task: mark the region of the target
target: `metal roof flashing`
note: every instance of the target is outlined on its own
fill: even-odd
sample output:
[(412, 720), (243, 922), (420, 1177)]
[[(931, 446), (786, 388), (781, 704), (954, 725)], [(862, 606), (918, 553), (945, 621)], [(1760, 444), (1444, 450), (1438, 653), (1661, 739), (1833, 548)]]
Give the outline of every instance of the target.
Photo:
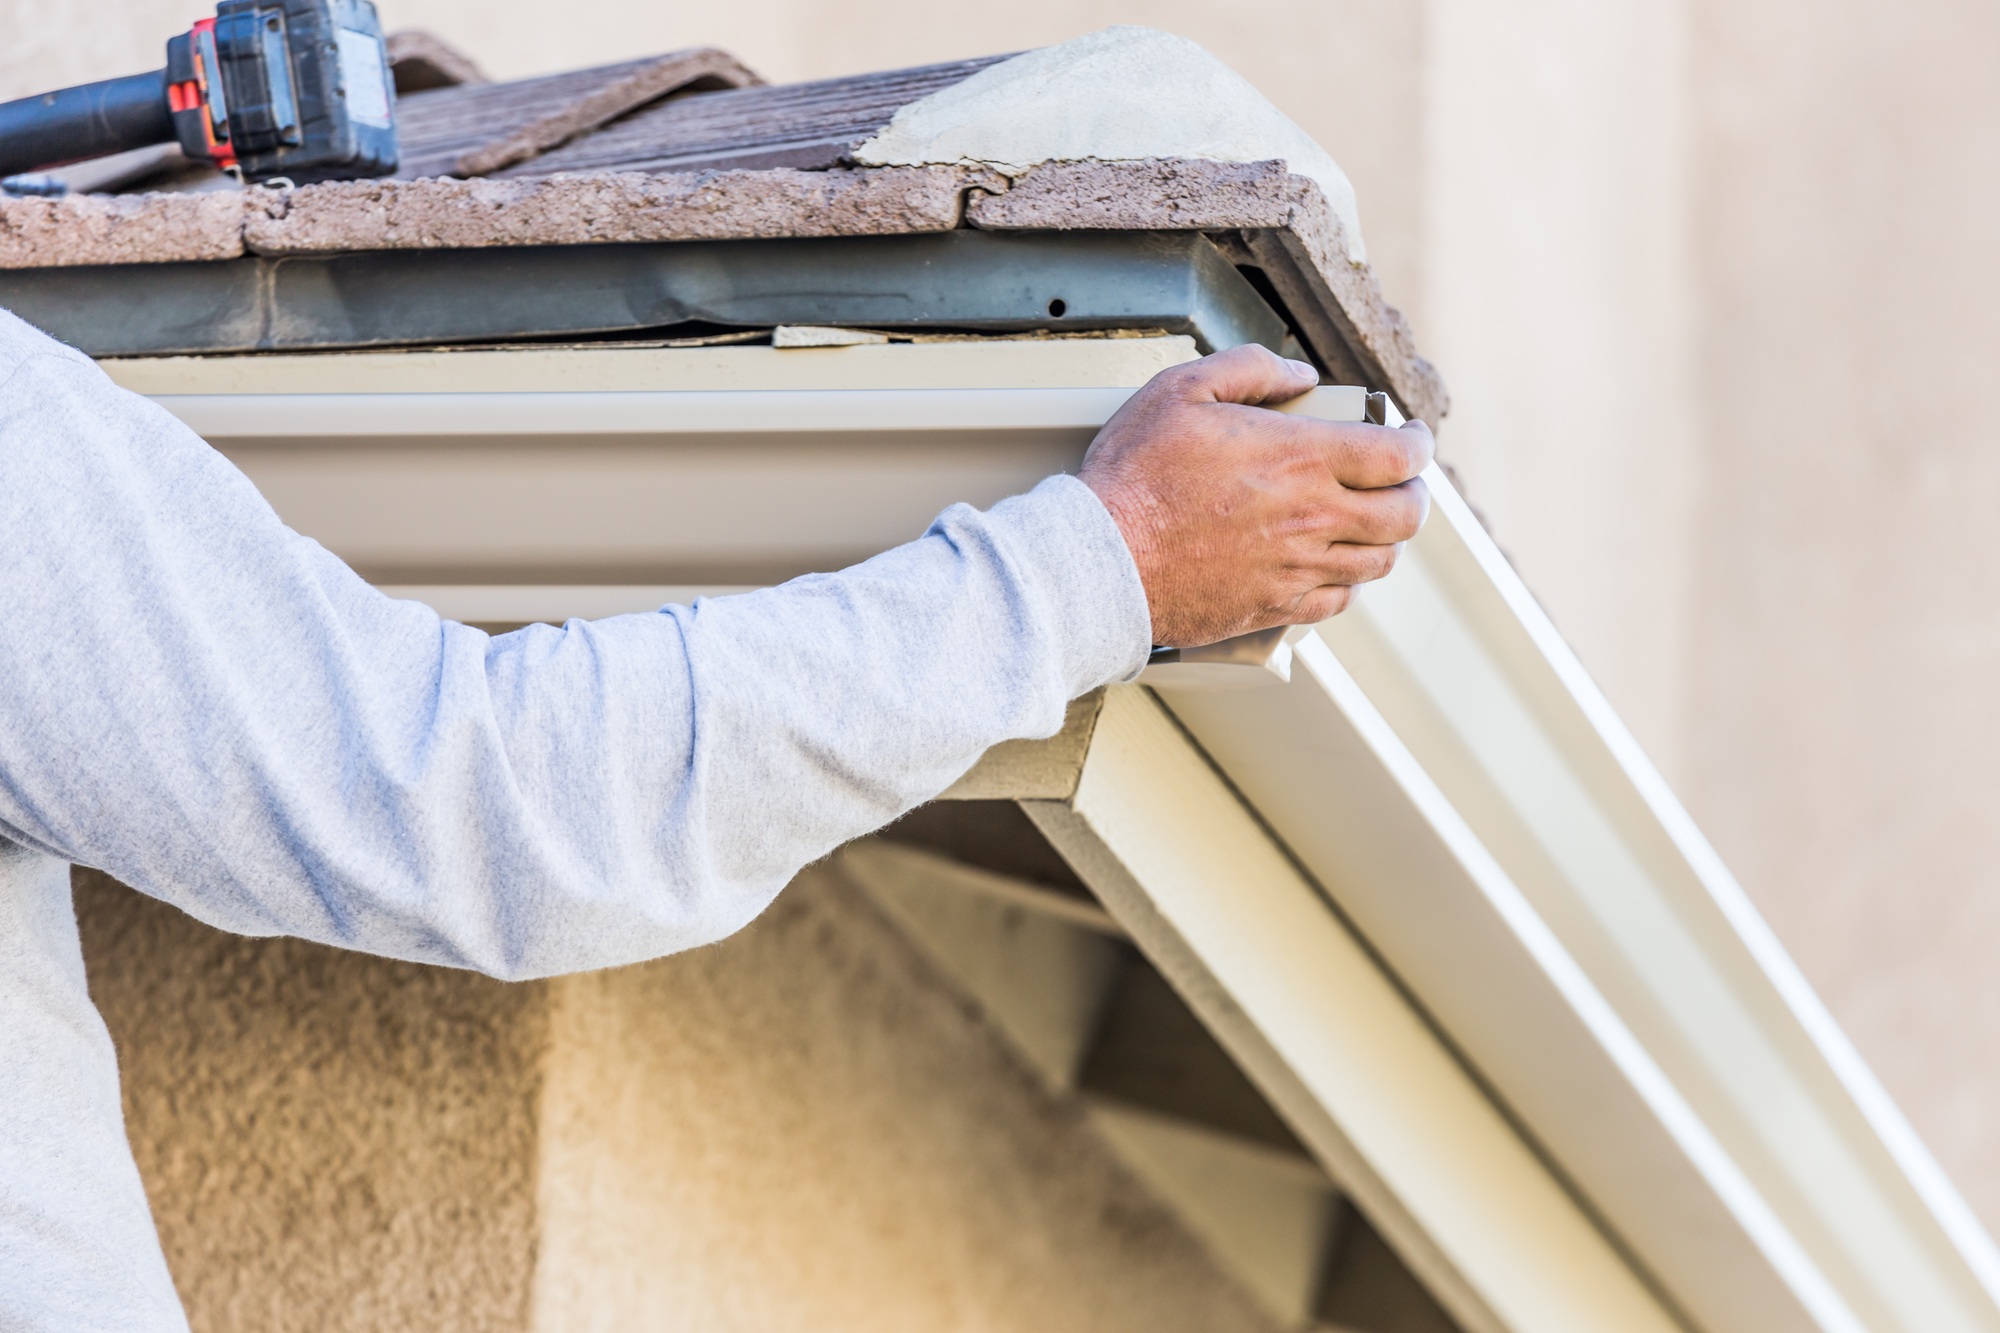
[(1156, 328), (1192, 335), (1205, 351), (1254, 342), (1285, 350), (1291, 332), (1283, 318), (1216, 244), (1194, 231), (1018, 233), (962, 230), (920, 235), (351, 252), (325, 255), (251, 256), (214, 262), (0, 272), (0, 305), (98, 357), (407, 346), (591, 336), (667, 336), (684, 327), (767, 329), (779, 325), (828, 325), (897, 330), (1050, 331)]

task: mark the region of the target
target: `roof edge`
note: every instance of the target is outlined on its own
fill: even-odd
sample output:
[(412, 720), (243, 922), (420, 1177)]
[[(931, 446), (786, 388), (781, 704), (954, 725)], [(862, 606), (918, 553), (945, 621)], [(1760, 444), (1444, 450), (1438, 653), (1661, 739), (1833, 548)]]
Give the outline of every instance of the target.
[(245, 219), (246, 250), (270, 256), (407, 249), (442, 249), (928, 233), (962, 226), (966, 191), (999, 183), (998, 173), (945, 167), (856, 170), (713, 170), (675, 174), (595, 173), (540, 178), (347, 182), (306, 187), (280, 195)]
[(1249, 259), (1264, 270), (1304, 324), (1299, 333), (1338, 371), (1339, 342), (1355, 355), (1354, 373), (1391, 390), (1406, 414), (1436, 425), (1449, 409), (1449, 397), (1436, 369), (1419, 352), (1402, 313), (1387, 302), (1369, 264), (1355, 260), (1341, 218), (1316, 179), (1290, 172), (1282, 160), (1245, 163), (1179, 158), (1136, 161), (1056, 162), (1032, 168), (1002, 191), (974, 193), (966, 209), (969, 224), (989, 230), (1195, 230), (1260, 232), (1277, 244), (1251, 244)]
[(924, 234), (970, 227), (998, 231), (1202, 231), (1243, 237), (1241, 261), (1264, 269), (1333, 374), (1356, 374), (1393, 392), (1406, 414), (1437, 423), (1449, 407), (1444, 387), (1366, 263), (1352, 261), (1340, 219), (1315, 180), (1289, 172), (1282, 161), (1238, 163), (1199, 159), (1048, 163), (1011, 180), (995, 170), (960, 166), (879, 167), (812, 171), (788, 169), (558, 175), (543, 178), (374, 180), (203, 194), (86, 195), (0, 199), (0, 270), (186, 262), (366, 251)]

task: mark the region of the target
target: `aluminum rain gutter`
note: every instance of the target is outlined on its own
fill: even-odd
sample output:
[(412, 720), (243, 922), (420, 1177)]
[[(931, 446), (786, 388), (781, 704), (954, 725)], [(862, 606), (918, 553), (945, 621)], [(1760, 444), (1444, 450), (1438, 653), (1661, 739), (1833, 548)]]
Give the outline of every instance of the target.
[(2000, 1263), (1993, 1246), (1484, 530), (1444, 478), (1434, 475), (1435, 513), (1394, 574), (1297, 647), (1290, 683), (1232, 693), (1162, 692), (1169, 707), (1374, 948), (1639, 1263), (1704, 1330), (2000, 1330)]
[(159, 395), (155, 400), (209, 440), (260, 442), (429, 438), (743, 436), (764, 434), (901, 433), (912, 431), (1092, 431), (1131, 394), (1128, 389), (1074, 388), (610, 392), (496, 392)]
[(319, 540), (373, 581), (421, 597), (448, 614), (489, 623), (656, 609), (662, 590), (755, 586), (849, 564), (916, 536), (952, 501), (989, 504), (1078, 464), (1097, 427), (1156, 370), (1197, 355), (1190, 337), (1125, 338), (798, 349), (746, 348), (428, 352), (107, 361), (109, 373), (178, 416), (244, 470), (289, 523)]
[[(1173, 716), (1293, 860), (1310, 910), (1350, 924), (1566, 1186), (1688, 1323), (1709, 1333), (1803, 1330), (2000, 1331), (2000, 1257), (1462, 500), (1437, 476), (1435, 514), (1394, 575), (1296, 647), (1290, 683), (1220, 692), (1158, 691)], [(665, 585), (747, 584), (844, 562), (911, 537), (948, 501), (992, 501), (1076, 461), (1096, 425), (1145, 377), (1137, 363), (1013, 388), (855, 374), (848, 387), (582, 392), (373, 392), (358, 371), (353, 393), (174, 392), (172, 362), (146, 389), (240, 463), (286, 518), (384, 583), (477, 591), (495, 611), (507, 585), (535, 589), (537, 619), (568, 593), (654, 595)], [(190, 362), (187, 385), (215, 382), (213, 363)], [(1301, 1011), (1288, 1019), (1306, 1034), (1327, 1020)], [(866, 366), (867, 357), (771, 365)], [(1083, 348), (1047, 357), (1136, 355)]]
[[(839, 568), (919, 535), (941, 508), (957, 499), (986, 505), (1077, 465), (1095, 430), (1131, 392), (1129, 388), (1055, 387), (999, 389), (163, 395), (156, 399), (244, 469), (288, 522), (318, 539), (373, 581), (402, 587), (527, 586), (552, 582), (576, 587), (757, 586), (812, 571)], [(551, 613), (545, 597), (504, 604), (487, 594), (485, 621), (541, 619)], [(605, 602), (600, 594), (595, 609), (650, 610), (660, 601)]]

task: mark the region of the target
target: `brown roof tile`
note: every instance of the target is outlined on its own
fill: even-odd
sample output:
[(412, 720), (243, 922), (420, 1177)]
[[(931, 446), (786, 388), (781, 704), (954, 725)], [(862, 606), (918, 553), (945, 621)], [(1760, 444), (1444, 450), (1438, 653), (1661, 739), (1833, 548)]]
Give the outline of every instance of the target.
[(670, 98), (647, 107), (555, 149), (507, 168), (502, 174), (516, 176), (603, 171), (675, 172), (727, 167), (824, 169), (848, 163), (848, 153), (880, 131), (901, 107), (958, 82), (1007, 56), (992, 57), (798, 84), (746, 88)]
[(615, 65), (503, 83), (469, 84), (416, 93), (400, 100), (397, 111), (402, 160), (399, 178), (486, 175), (545, 153), (652, 102), (679, 91), (736, 88), (762, 83), (760, 78), (727, 53), (713, 48), (697, 48)]

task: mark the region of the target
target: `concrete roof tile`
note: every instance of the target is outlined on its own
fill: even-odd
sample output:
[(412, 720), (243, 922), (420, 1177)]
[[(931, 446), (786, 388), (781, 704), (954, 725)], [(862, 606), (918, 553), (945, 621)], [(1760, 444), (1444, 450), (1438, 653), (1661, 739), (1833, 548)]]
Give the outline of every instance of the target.
[(57, 198), (0, 198), (0, 269), (44, 268), (232, 259), (242, 255), (245, 215), (261, 206), (260, 192), (229, 192), (192, 194), (120, 195), (74, 195)]
[(823, 171), (714, 171), (661, 175), (627, 172), (516, 180), (360, 181), (309, 186), (287, 193), (282, 207), (249, 216), (245, 239), (250, 251), (270, 255), (380, 250), (896, 234), (949, 231), (962, 224), (964, 192), (977, 185), (1002, 186), (997, 174), (949, 167)]

